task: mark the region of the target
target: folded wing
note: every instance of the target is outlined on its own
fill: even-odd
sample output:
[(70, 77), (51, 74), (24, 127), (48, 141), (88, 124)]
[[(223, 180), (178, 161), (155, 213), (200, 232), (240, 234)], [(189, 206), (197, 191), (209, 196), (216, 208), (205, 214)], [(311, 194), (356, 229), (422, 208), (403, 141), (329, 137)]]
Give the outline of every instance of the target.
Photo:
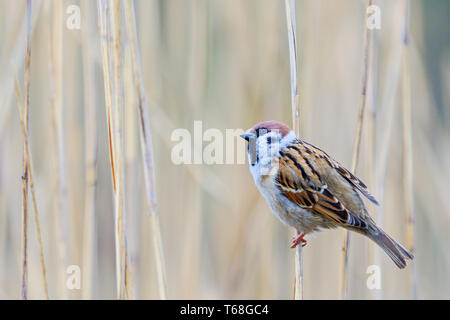
[[(285, 148), (280, 153), (279, 170), (276, 179), (276, 183), (283, 195), (292, 202), (301, 207), (343, 226), (352, 227), (360, 229), (368, 229), (367, 223), (362, 219), (348, 210), (344, 205), (332, 192), (324, 182), (321, 175), (313, 164), (314, 159), (313, 150), (308, 149), (310, 153), (301, 148), (305, 145), (295, 145)], [(330, 164), (334, 163), (329, 160)]]

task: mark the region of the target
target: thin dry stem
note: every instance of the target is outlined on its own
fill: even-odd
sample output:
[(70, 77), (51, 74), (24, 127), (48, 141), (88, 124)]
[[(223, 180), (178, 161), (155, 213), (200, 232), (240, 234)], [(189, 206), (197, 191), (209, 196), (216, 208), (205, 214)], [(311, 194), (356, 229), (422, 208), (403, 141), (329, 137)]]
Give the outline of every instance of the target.
[[(291, 92), (291, 101), (292, 117), (293, 129), (297, 136), (299, 136), (299, 92), (297, 80), (297, 54), (296, 33), (295, 0), (285, 0), (286, 16), (289, 45)], [(302, 245), (297, 246), (295, 263), (296, 279), (295, 283), (294, 296), (296, 300), (303, 300), (303, 268)]]
[[(4, 130), (8, 127), (5, 122), (7, 121), (9, 112), (12, 105), (11, 101), (14, 95), (14, 84), (11, 80), (14, 76), (16, 72), (22, 65), (25, 59), (26, 51), (26, 42), (20, 41), (15, 41), (15, 44), (8, 49), (8, 45), (2, 43), (2, 55), (0, 55), (0, 59), (5, 58), (4, 53), (10, 53), (6, 59), (7, 63), (1, 65), (2, 71), (2, 76), (0, 80), (0, 134), (3, 134)], [(31, 37), (34, 33), (38, 18), (42, 7), (42, 1), (34, 1), (33, 10), (35, 14), (30, 17), (30, 28), (27, 28), (27, 22), (26, 24), (27, 15), (24, 15), (23, 20), (18, 20), (14, 28), (17, 31), (12, 33), (13, 35), (10, 39), (22, 39), (27, 37), (28, 32)], [(8, 30), (9, 33), (12, 30)]]
[(127, 259), (128, 266), (126, 275), (128, 284), (127, 289), (128, 299), (136, 299), (137, 291), (136, 281), (137, 269), (137, 263), (140, 261), (139, 254), (135, 240), (139, 238), (139, 229), (140, 224), (136, 220), (139, 215), (137, 209), (140, 204), (140, 187), (138, 181), (140, 177), (138, 173), (139, 169), (137, 165), (137, 152), (136, 143), (139, 131), (135, 130), (137, 124), (137, 117), (136, 110), (130, 106), (134, 106), (137, 99), (134, 87), (133, 75), (131, 61), (131, 53), (129, 49), (128, 40), (124, 52), (124, 105), (129, 107), (125, 108), (124, 113), (124, 124), (125, 128), (124, 135), (125, 144), (124, 149), (126, 180), (126, 187), (127, 201), (126, 205), (127, 218), (130, 223), (130, 228), (126, 229), (130, 236), (127, 248)]
[[(368, 172), (369, 186), (375, 190), (378, 190), (375, 181), (375, 169), (374, 162), (376, 151), (376, 132), (377, 128), (376, 123), (377, 113), (376, 92), (376, 51), (376, 41), (375, 34), (371, 32), (370, 36), (368, 69), (368, 84), (367, 99), (368, 101), (367, 106), (369, 113), (367, 119), (367, 133), (366, 137), (367, 151), (367, 168)], [(376, 250), (377, 245), (373, 242), (369, 242), (369, 263), (372, 264), (379, 265), (380, 254), (378, 250)], [(382, 290), (372, 290), (372, 296), (375, 298), (381, 299), (383, 292)], [(376, 210), (372, 216), (376, 222), (378, 220), (378, 213)]]
[(91, 56), (92, 50), (92, 16), (88, 0), (82, 2), (83, 9), (84, 27), (82, 28), (83, 44), (86, 48), (83, 52), (83, 59), (85, 118), (85, 188), (85, 204), (84, 223), (83, 246), (83, 270), (84, 272), (82, 298), (87, 300), (92, 299), (94, 290), (96, 246), (96, 228), (95, 230), (96, 218), (95, 203), (97, 178), (96, 165), (97, 138), (96, 129), (96, 91), (94, 88), (94, 61)]
[(55, 147), (55, 156), (57, 167), (55, 199), (54, 218), (54, 233), (56, 237), (57, 255), (59, 260), (58, 272), (57, 273), (58, 291), (62, 299), (67, 299), (68, 295), (65, 284), (68, 249), (67, 232), (67, 173), (65, 151), (65, 128), (63, 122), (63, 42), (62, 28), (61, 26), (63, 9), (61, 1), (52, 2), (53, 7), (52, 17), (49, 21), (48, 26), (48, 31), (52, 38), (49, 63), (50, 75), (50, 103), (52, 130)]
[[(115, 217), (116, 268), (117, 294), (119, 299), (127, 298), (127, 255), (126, 248), (127, 244), (126, 223), (126, 217), (124, 207), (123, 158), (122, 122), (123, 104), (123, 65), (122, 61), (121, 10), (121, 2), (110, 0), (109, 4), (105, 1), (98, 0), (99, 24), (101, 36), (102, 55), (105, 91), (105, 95), (108, 123), (108, 133), (110, 144), (110, 156), (113, 185)], [(112, 70), (109, 70), (110, 62)]]
[(38, 242), (42, 275), (43, 277), (43, 282), (45, 297), (48, 301), (49, 298), (48, 293), (48, 287), (47, 283), (45, 262), (43, 244), (41, 234), (39, 215), (35, 193), (34, 182), (32, 173), (33, 171), (31, 150), (29, 146), (29, 141), (25, 122), (23, 114), (23, 107), (18, 80), (15, 77), (15, 86), (17, 102), (17, 106), (19, 115), (24, 142), (25, 149), (27, 156), (27, 167), (32, 199), (35, 220), (36, 232)]
[[(98, 0), (97, 4), (98, 12), (98, 18), (100, 31), (101, 43), (102, 61), (104, 84), (105, 102), (107, 121), (110, 156), (112, 179), (113, 193), (116, 194), (116, 185), (114, 159), (114, 146), (112, 136), (112, 127), (113, 127), (111, 114), (112, 104), (112, 90), (109, 64), (108, 37), (107, 12), (108, 9), (106, 1)], [(116, 251), (116, 281), (117, 297), (121, 298), (120, 286), (121, 288), (120, 263), (120, 253), (117, 245), (118, 241), (117, 237), (117, 233), (115, 233)]]
[[(26, 300), (28, 297), (28, 184), (29, 180), (28, 173), (29, 154), (27, 150), (26, 142), (24, 140), (23, 161), (22, 192), (22, 271), (21, 298)], [(25, 62), (25, 95), (24, 118), (24, 125), (27, 137), (29, 130), (29, 96), (30, 76), (31, 48), (31, 38), (30, 34), (31, 26), (31, 0), (27, 0), (26, 12), (27, 38)]]
[(122, 35), (121, 31), (122, 23), (121, 1), (110, 0), (110, 5), (111, 9), (109, 12), (111, 30), (110, 45), (109, 49), (113, 52), (110, 56), (113, 73), (113, 93), (114, 101), (113, 105), (114, 129), (113, 133), (114, 137), (116, 181), (115, 207), (116, 227), (116, 231), (119, 237), (121, 282), (120, 283), (120, 295), (122, 299), (127, 297), (127, 259), (128, 261), (127, 249), (126, 213), (124, 203), (124, 180), (123, 176), (124, 170), (123, 139), (123, 71), (122, 48)]
[[(358, 117), (357, 128), (352, 160), (351, 172), (355, 174), (357, 168), (359, 157), (359, 153), (361, 141), (363, 123), (366, 104), (367, 100), (366, 97), (368, 77), (369, 68), (368, 67), (369, 58), (368, 60), (369, 50), (369, 34), (370, 30), (364, 25), (365, 30), (364, 35), (364, 51), (362, 77), (361, 100)], [(347, 292), (348, 263), (350, 242), (350, 233), (346, 229), (344, 238), (344, 242), (342, 250), (341, 271), (340, 299), (346, 299)], [(366, 8), (372, 5), (372, 0), (368, 0)]]
[(124, 4), (128, 36), (132, 58), (133, 72), (138, 98), (138, 109), (140, 129), (141, 150), (144, 166), (144, 174), (146, 189), (147, 204), (150, 210), (150, 221), (152, 232), (152, 237), (154, 248), (158, 279), (159, 294), (161, 299), (167, 299), (167, 284), (163, 250), (161, 235), (161, 230), (159, 220), (159, 215), (157, 207), (156, 199), (152, 143), (150, 127), (150, 123), (148, 119), (147, 110), (147, 102), (145, 94), (142, 76), (142, 70), (137, 41), (137, 35), (135, 19), (135, 13), (133, 4), (130, 0), (126, 0)]
[[(403, 126), (403, 190), (405, 214), (406, 226), (406, 246), (409, 251), (414, 252), (414, 226), (415, 222), (414, 205), (414, 187), (413, 164), (412, 124), (411, 107), (411, 84), (409, 66), (409, 16), (410, 4), (409, 0), (405, 0), (405, 25), (403, 39), (403, 45), (404, 45), (402, 62), (403, 66), (402, 79), (402, 104)], [(413, 267), (410, 271), (412, 294), (413, 299), (417, 299), (417, 266), (413, 262)]]

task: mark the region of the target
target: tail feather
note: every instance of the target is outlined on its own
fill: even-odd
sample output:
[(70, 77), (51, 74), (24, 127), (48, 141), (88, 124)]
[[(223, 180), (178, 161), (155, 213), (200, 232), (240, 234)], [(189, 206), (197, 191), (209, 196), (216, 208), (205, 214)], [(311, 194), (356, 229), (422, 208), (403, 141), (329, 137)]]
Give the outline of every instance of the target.
[(406, 259), (413, 260), (413, 255), (401, 245), (394, 240), (388, 235), (384, 231), (377, 227), (373, 228), (370, 228), (368, 234), (369, 238), (370, 238), (380, 246), (393, 261), (400, 269), (406, 268)]

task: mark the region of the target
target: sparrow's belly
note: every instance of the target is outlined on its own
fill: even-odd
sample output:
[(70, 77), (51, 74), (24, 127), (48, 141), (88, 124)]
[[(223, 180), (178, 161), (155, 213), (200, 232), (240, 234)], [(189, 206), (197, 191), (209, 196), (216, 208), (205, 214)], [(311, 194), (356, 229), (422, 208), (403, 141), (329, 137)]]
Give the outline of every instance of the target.
[(298, 206), (286, 198), (274, 185), (273, 177), (267, 176), (257, 181), (255, 180), (259, 190), (266, 199), (271, 210), (283, 223), (296, 228), (299, 232), (303, 232), (307, 233), (318, 230), (321, 228), (332, 228), (334, 226), (322, 217)]

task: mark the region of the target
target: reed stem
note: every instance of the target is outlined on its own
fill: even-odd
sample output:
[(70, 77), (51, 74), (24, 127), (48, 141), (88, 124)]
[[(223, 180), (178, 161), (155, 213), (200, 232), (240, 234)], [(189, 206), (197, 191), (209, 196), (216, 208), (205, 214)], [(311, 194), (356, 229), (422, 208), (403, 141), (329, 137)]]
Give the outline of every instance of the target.
[[(410, 0), (405, 0), (405, 22), (403, 38), (402, 78), (402, 101), (403, 135), (402, 146), (403, 144), (403, 191), (406, 228), (406, 247), (410, 252), (414, 252), (415, 247), (414, 242), (414, 227), (415, 223), (414, 200), (413, 150), (412, 137), (411, 85), (410, 72), (409, 49), (409, 40), (410, 36), (409, 29), (410, 7)], [(417, 299), (417, 265), (413, 260), (410, 272), (411, 286), (413, 299)]]
[[(361, 91), (361, 102), (358, 115), (356, 137), (353, 152), (351, 170), (352, 174), (356, 174), (357, 164), (358, 166), (359, 155), (365, 110), (367, 99), (367, 89), (369, 65), (369, 45), (370, 40), (369, 35), (370, 31), (365, 22), (364, 29), (365, 27), (364, 38), (364, 46), (362, 75), (361, 84), (362, 84)], [(341, 267), (340, 299), (345, 299), (347, 295), (348, 269), (349, 252), (351, 236), (348, 230), (345, 230), (344, 241), (342, 250)], [(366, 8), (372, 5), (372, 0), (368, 0)]]
[(146, 197), (149, 210), (149, 216), (152, 233), (152, 240), (154, 248), (159, 292), (161, 300), (168, 298), (165, 266), (159, 218), (159, 213), (157, 207), (154, 172), (154, 166), (152, 140), (149, 121), (147, 111), (148, 109), (143, 82), (141, 62), (138, 46), (137, 39), (135, 12), (134, 6), (132, 0), (126, 0), (124, 3), (127, 32), (130, 45), (134, 79), (138, 98), (138, 111), (140, 130), (140, 136), (142, 157), (144, 166), (144, 175), (146, 190)]
[(60, 298), (64, 299), (68, 299), (68, 293), (65, 282), (67, 262), (69, 251), (67, 229), (68, 215), (67, 192), (67, 168), (66, 163), (63, 95), (63, 30), (62, 26), (63, 16), (63, 7), (61, 1), (54, 1), (52, 4), (52, 19), (49, 19), (48, 27), (48, 31), (52, 38), (49, 63), (50, 75), (50, 100), (52, 131), (55, 147), (55, 157), (57, 166), (55, 199), (54, 216), (54, 233), (56, 237), (57, 265), (57, 285)]
[(31, 149), (29, 145), (29, 139), (23, 114), (23, 107), (18, 80), (16, 77), (15, 81), (15, 85), (17, 101), (17, 105), (21, 126), (25, 149), (27, 156), (27, 167), (30, 187), (32, 198), (33, 207), (35, 220), (36, 232), (39, 250), (41, 269), (43, 280), (44, 293), (47, 300), (49, 299), (46, 272), (43, 244), (41, 234), (40, 222), (34, 185), (33, 174), (32, 175), (33, 170)]
[[(21, 294), (21, 298), (25, 300), (28, 299), (28, 208), (29, 168), (28, 164), (29, 162), (29, 155), (25, 140), (24, 139), (23, 156), (22, 194), (22, 275)], [(26, 26), (27, 34), (25, 64), (25, 94), (24, 119), (24, 124), (26, 136), (29, 134), (29, 98), (30, 76), (31, 48), (31, 12), (32, 14), (31, 0), (27, 0), (26, 11)]]
[(96, 248), (97, 243), (96, 236), (96, 213), (95, 209), (96, 197), (97, 172), (96, 167), (97, 158), (96, 154), (97, 150), (96, 118), (96, 104), (95, 75), (94, 71), (95, 65), (94, 59), (92, 59), (93, 36), (92, 15), (91, 11), (90, 0), (83, 0), (82, 4), (83, 12), (83, 18), (82, 39), (85, 50), (82, 50), (83, 77), (84, 81), (85, 141), (85, 203), (83, 241), (83, 276), (82, 298), (88, 300), (93, 298), (94, 294), (95, 270)]
[[(286, 16), (288, 35), (289, 46), (290, 68), (291, 98), (292, 119), (293, 129), (297, 136), (300, 136), (299, 127), (300, 119), (299, 115), (300, 111), (299, 104), (299, 91), (297, 79), (297, 54), (296, 31), (295, 1), (296, 0), (285, 0)], [(303, 263), (302, 246), (298, 245), (296, 250), (295, 269), (296, 277), (294, 295), (296, 300), (303, 300)]]
[(122, 40), (121, 27), (122, 23), (121, 14), (121, 2), (112, 0), (108, 1), (98, 0), (99, 25), (101, 36), (101, 44), (103, 68), (107, 117), (108, 125), (108, 133), (110, 148), (110, 156), (114, 201), (114, 209), (116, 261), (116, 273), (117, 295), (118, 299), (123, 299), (127, 298), (127, 245), (126, 218), (124, 202), (123, 151), (123, 79)]

